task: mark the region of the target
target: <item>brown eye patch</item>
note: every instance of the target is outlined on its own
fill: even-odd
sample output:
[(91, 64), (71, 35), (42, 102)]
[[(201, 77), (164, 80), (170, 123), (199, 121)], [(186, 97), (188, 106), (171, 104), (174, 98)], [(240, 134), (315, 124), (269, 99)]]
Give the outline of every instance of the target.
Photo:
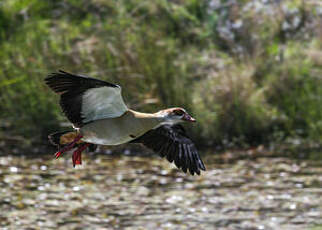
[(184, 114), (184, 111), (180, 110), (176, 110), (175, 109), (174, 114), (180, 116)]

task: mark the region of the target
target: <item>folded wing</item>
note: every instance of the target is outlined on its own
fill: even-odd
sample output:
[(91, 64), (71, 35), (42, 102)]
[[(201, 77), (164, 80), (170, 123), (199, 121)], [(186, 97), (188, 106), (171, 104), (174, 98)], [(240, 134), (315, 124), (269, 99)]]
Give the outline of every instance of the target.
[(120, 86), (103, 81), (85, 76), (72, 74), (61, 70), (59, 72), (50, 74), (45, 80), (46, 84), (55, 92), (61, 95), (60, 104), (66, 116), (77, 128), (89, 122), (100, 119), (118, 117), (124, 114), (128, 109), (123, 100), (121, 93), (121, 88)]
[(140, 137), (132, 141), (134, 143), (141, 143), (147, 147), (151, 149), (157, 153), (162, 157), (166, 157), (169, 162), (174, 162), (177, 167), (182, 169), (186, 173), (188, 169), (191, 174), (194, 175), (194, 173), (200, 174), (200, 170), (206, 170), (204, 164), (201, 159), (194, 144), (191, 140), (187, 135), (184, 129), (181, 125), (176, 125), (172, 126), (168, 125), (163, 125), (156, 129), (151, 130), (146, 133)]

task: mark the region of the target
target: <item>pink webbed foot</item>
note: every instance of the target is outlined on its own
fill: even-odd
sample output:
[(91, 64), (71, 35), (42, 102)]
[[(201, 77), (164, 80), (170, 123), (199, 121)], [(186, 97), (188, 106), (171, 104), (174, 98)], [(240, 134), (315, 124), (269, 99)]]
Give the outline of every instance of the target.
[(82, 145), (79, 148), (73, 152), (72, 159), (73, 163), (73, 167), (75, 167), (75, 165), (81, 165), (82, 163), (81, 159), (81, 155), (82, 151), (84, 151), (90, 144), (91, 143), (86, 143)]
[(72, 149), (79, 140), (83, 137), (82, 135), (78, 135), (74, 140), (62, 149), (59, 151), (55, 153), (55, 157), (56, 159), (60, 157), (62, 153), (66, 152)]

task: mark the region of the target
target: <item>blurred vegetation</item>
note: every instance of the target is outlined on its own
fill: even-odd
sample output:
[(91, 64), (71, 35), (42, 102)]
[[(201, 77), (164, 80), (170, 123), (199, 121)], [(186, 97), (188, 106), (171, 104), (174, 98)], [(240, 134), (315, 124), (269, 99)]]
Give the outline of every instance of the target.
[(123, 95), (130, 108), (150, 112), (172, 106), (183, 106), (200, 121), (193, 129), (193, 135), (200, 145), (242, 146), (283, 141), (298, 138), (318, 142), (322, 136), (322, 8), (320, 1), (278, 0), (247, 0), (239, 1), (217, 0), (158, 0), (154, 1), (142, 0), (50, 0), (46, 1), (28, 0), (1, 0), (0, 5), (0, 120), (0, 137), (8, 134), (19, 135), (31, 140), (36, 140), (59, 128), (60, 124), (66, 121), (57, 103), (58, 99), (44, 84), (43, 80), (46, 75), (59, 69), (88, 75), (120, 84), (123, 88)]

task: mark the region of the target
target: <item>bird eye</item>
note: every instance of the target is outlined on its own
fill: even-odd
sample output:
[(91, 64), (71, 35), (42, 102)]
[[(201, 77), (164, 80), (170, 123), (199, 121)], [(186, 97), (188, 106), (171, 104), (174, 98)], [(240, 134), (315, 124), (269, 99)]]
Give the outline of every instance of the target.
[(185, 113), (181, 110), (176, 110), (174, 111), (175, 115), (176, 115), (180, 116), (184, 114)]

